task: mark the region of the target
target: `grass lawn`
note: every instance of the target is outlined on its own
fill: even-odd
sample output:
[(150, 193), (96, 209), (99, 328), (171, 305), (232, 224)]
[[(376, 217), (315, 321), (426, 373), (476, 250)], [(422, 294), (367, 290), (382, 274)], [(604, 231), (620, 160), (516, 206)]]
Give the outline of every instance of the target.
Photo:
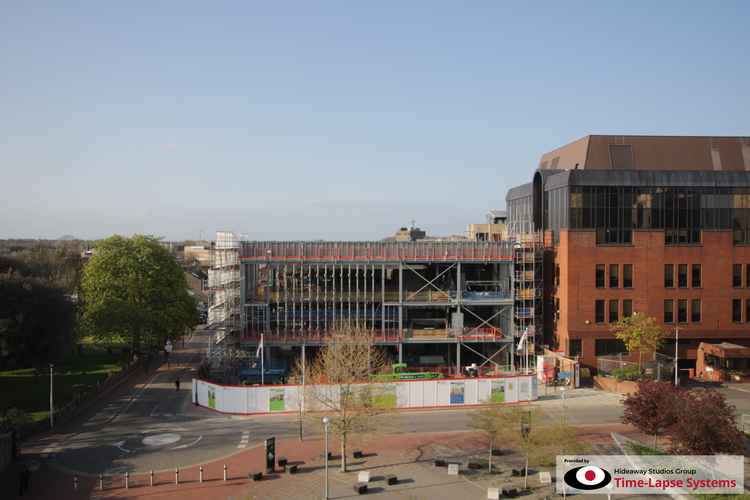
[[(106, 378), (109, 373), (122, 370), (119, 364), (120, 356), (117, 352), (110, 355), (105, 351), (89, 351), (80, 356), (72, 356), (60, 363), (55, 365), (54, 386), (54, 399), (56, 407), (60, 407), (72, 400), (75, 386), (95, 386), (97, 382)], [(0, 405), (1, 409), (17, 408), (28, 412), (34, 421), (48, 419), (49, 401), (49, 387), (50, 379), (48, 369), (37, 375), (34, 368), (22, 369), (6, 371), (0, 371), (0, 387), (2, 387), (2, 399)]]

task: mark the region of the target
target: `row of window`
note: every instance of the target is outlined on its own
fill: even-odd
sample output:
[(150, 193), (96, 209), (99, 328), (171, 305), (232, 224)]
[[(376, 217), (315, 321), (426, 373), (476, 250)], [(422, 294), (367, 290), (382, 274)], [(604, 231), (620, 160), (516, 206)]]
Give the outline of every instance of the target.
[[(677, 323), (688, 323), (688, 302), (690, 302), (690, 322), (697, 323), (701, 322), (701, 299), (677, 299), (677, 314), (675, 319), (675, 299), (666, 299), (664, 302), (664, 313), (663, 320), (665, 324)], [(622, 310), (620, 311), (618, 300), (609, 300), (608, 308), (605, 300), (595, 300), (595, 321), (598, 325), (604, 323), (606, 318), (608, 323), (616, 323), (620, 317), (620, 313), (623, 318), (631, 316), (633, 312), (631, 299), (622, 300)], [(738, 298), (733, 301), (733, 321), (738, 322), (742, 322), (741, 313), (741, 302)], [(750, 322), (750, 299), (746, 301), (746, 321)]]
[[(609, 300), (608, 315), (608, 323), (616, 323), (619, 319), (620, 310), (619, 309), (619, 300)], [(605, 300), (595, 300), (595, 323), (600, 324), (605, 322)], [(632, 303), (632, 299), (624, 299), (622, 302), (622, 312), (621, 310), (622, 317), (628, 317), (633, 314)]]
[[(622, 264), (622, 288), (633, 288), (633, 264)], [(618, 264), (610, 264), (608, 278), (609, 288), (619, 288), (619, 276), (620, 276)], [(606, 272), (606, 264), (597, 264), (595, 270), (595, 280), (597, 288), (605, 288)]]
[[(595, 352), (596, 356), (602, 356), (622, 353), (626, 353), (627, 349), (622, 341), (618, 339), (595, 339)], [(569, 339), (568, 344), (568, 355), (573, 357), (582, 355), (582, 344), (581, 339)]]
[[(688, 288), (688, 264), (677, 264), (677, 288)], [(675, 264), (664, 264), (664, 286), (667, 288), (675, 288)], [(701, 283), (702, 273), (700, 264), (691, 264), (691, 286), (694, 288), (699, 288), (703, 285)]]
[[(676, 319), (677, 323), (688, 323), (688, 299), (677, 299), (677, 317)], [(692, 299), (690, 302), (690, 322), (695, 323), (699, 323), (701, 320), (701, 299)], [(674, 307), (674, 299), (664, 299), (664, 315), (663, 322), (669, 324), (675, 322)]]

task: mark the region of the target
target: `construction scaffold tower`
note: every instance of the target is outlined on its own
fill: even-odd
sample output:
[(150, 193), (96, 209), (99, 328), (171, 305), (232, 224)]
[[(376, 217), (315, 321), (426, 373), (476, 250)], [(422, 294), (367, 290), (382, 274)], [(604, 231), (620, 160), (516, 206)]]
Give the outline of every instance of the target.
[(541, 235), (529, 234), (517, 238), (514, 244), (513, 259), (513, 318), (515, 345), (514, 349), (516, 361), (515, 365), (523, 371), (533, 370), (535, 362), (535, 351), (537, 334), (541, 335), (543, 322), (542, 308), (544, 293), (543, 270), (544, 249)]
[(236, 338), (239, 331), (241, 322), (240, 291), (239, 240), (232, 232), (217, 232), (216, 241), (211, 243), (210, 256), (210, 267), (208, 271), (209, 302), (208, 317), (208, 327), (216, 332), (213, 341), (217, 344), (224, 343), (227, 339)]

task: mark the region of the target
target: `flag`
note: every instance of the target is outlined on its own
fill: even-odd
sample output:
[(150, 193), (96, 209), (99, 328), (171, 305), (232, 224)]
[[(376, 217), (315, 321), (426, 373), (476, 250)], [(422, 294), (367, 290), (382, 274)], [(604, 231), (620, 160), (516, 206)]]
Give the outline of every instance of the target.
[(520, 339), (517, 347), (517, 351), (521, 351), (524, 343), (525, 343), (528, 336), (528, 327), (524, 330), (523, 334)]
[(263, 348), (263, 334), (261, 334), (261, 339), (256, 351), (256, 358), (260, 356)]

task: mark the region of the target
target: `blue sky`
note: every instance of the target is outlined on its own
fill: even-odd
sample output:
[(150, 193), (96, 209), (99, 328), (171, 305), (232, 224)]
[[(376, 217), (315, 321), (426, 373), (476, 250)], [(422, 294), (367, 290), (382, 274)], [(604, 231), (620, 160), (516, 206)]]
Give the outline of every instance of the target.
[(432, 234), (462, 234), (468, 222), (481, 222), (487, 209), (504, 207), (506, 189), (529, 180), (542, 153), (589, 133), (748, 135), (750, 65), (748, 61), (750, 4), (746, 2), (464, 2), (432, 1), (426, 2), (4, 2), (0, 16), (0, 237), (57, 237), (66, 233), (93, 239), (113, 234), (149, 233), (172, 239), (197, 238), (223, 228), (245, 233), (252, 239), (380, 239), (413, 219)]

